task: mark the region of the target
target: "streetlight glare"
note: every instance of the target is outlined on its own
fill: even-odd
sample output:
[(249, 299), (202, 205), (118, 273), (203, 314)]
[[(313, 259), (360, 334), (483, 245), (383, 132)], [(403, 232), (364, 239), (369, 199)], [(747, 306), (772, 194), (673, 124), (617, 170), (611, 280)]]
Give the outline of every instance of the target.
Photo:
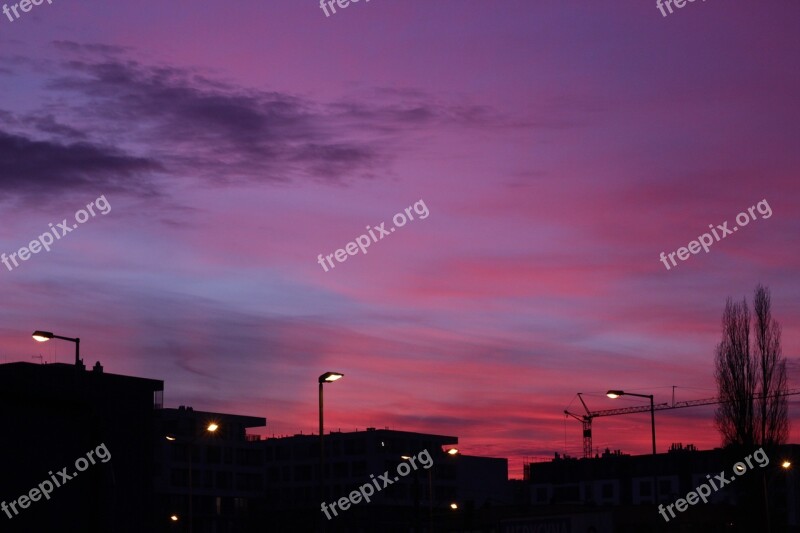
[(792, 463), (788, 460), (784, 460), (781, 465), (781, 467), (785, 469), (789, 469), (792, 465)]
[(219, 427), (217, 424), (212, 422), (207, 426), (207, 430), (212, 433), (216, 431)]
[(454, 502), (450, 504), (450, 508), (454, 510), (458, 509), (458, 507), (457, 503)]
[(454, 448), (447, 450), (447, 452), (446, 453), (450, 455), (455, 455), (459, 453), (458, 450), (459, 449)]
[(612, 398), (610, 399), (615, 399), (623, 395), (624, 395), (624, 391), (618, 390), (609, 390), (607, 393), (607, 397)]
[(171, 515), (170, 518), (171, 521), (176, 522), (179, 520), (178, 516), (176, 515)]
[(166, 440), (171, 441), (175, 441), (177, 440), (175, 436), (171, 435), (167, 435), (165, 436)]
[(343, 377), (343, 373), (333, 372), (327, 372), (321, 375), (319, 379), (320, 383), (325, 382), (332, 382), (337, 380)]
[(36, 330), (32, 335), (33, 339), (39, 342), (45, 342), (53, 338), (53, 333), (51, 332), (42, 331)]

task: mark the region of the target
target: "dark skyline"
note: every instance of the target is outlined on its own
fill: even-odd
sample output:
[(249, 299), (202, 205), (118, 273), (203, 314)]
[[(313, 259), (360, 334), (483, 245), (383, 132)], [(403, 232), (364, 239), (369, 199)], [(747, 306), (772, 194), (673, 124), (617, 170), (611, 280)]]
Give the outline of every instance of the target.
[[(656, 403), (686, 400), (716, 396), (712, 364), (726, 297), (749, 298), (758, 282), (772, 290), (774, 316), (781, 324), (790, 388), (800, 387), (798, 123), (800, 6), (791, 2), (694, 1), (664, 18), (654, 2), (563, 3), (375, 0), (353, 4), (326, 17), (316, 1), (179, 4), (52, 1), (11, 20), (0, 14), (0, 253), (15, 253), (102, 196), (111, 205), (10, 269), (0, 263), (0, 362), (72, 362), (72, 345), (58, 340), (38, 345), (29, 336), (37, 328), (80, 339), (87, 368), (99, 360), (110, 372), (168, 381), (165, 405), (268, 418), (267, 435), (317, 432), (316, 376), (333, 368), (347, 377), (326, 391), (325, 428), (347, 431), (369, 427), (458, 435), (465, 453), (509, 458), (509, 475), (520, 478), (524, 457), (581, 456), (581, 427), (562, 412), (581, 409), (574, 395), (581, 391), (593, 411), (646, 403), (642, 398), (606, 399), (608, 388), (655, 395)], [(656, 413), (658, 451), (678, 441), (708, 450), (720, 443), (711, 406)], [(651, 448), (648, 414), (598, 419), (594, 425), (594, 447), (645, 455)], [(422, 199), (429, 212), (325, 272), (316, 259), (334, 252)], [(764, 200), (772, 211), (681, 261), (681, 248)], [(800, 425), (793, 423), (789, 442), (800, 442)], [(796, 396), (788, 403), (791, 422), (799, 405)], [(659, 257), (677, 253), (669, 271)]]

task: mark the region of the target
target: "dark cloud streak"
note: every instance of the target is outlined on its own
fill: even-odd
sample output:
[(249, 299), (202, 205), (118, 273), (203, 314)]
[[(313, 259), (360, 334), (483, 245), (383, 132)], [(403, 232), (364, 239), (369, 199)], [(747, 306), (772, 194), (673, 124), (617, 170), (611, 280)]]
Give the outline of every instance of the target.
[[(218, 187), (242, 183), (280, 183), (309, 180), (340, 185), (391, 173), (390, 163), (400, 145), (394, 141), (412, 131), (426, 132), (433, 126), (443, 124), (478, 127), (509, 126), (486, 108), (475, 106), (443, 106), (418, 90), (377, 90), (362, 99), (321, 104), (291, 94), (245, 88), (209, 78), (195, 69), (146, 65), (127, 58), (131, 51), (115, 46), (55, 40), (54, 47), (66, 60), (53, 59), (44, 84), (51, 99), (39, 109), (20, 116), (0, 110), (5, 127), (0, 129), (0, 188), (10, 194), (27, 195), (46, 187), (63, 190), (87, 188), (149, 196), (163, 189), (162, 179), (173, 177), (195, 179)], [(33, 62), (5, 57), (6, 62), (34, 69)]]
[(352, 141), (333, 132), (341, 132), (332, 114), (296, 97), (279, 93), (241, 89), (210, 81), (186, 69), (144, 66), (138, 63), (106, 60), (102, 62), (72, 61), (68, 63), (69, 73), (50, 82), (50, 89), (75, 93), (78, 99), (86, 101), (75, 113), (91, 117), (93, 126), (109, 135), (117, 125), (106, 123), (106, 116), (128, 125), (127, 137), (133, 142), (150, 144), (149, 150), (173, 172), (200, 177), (218, 184), (240, 181), (281, 181), (309, 178), (338, 182), (370, 174), (373, 168), (386, 159), (368, 143)]
[(131, 181), (138, 175), (159, 170), (160, 166), (156, 161), (128, 155), (117, 149), (84, 142), (65, 144), (49, 141), (42, 141), (0, 130), (0, 187), (4, 192), (25, 196), (45, 196), (42, 192), (66, 190), (90, 189), (94, 192), (99, 190), (107, 192), (111, 191), (144, 192), (143, 183)]

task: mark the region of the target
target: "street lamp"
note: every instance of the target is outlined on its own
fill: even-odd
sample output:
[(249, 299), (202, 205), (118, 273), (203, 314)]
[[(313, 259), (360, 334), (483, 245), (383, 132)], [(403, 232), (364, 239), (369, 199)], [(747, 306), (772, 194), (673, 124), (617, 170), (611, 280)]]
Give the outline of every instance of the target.
[[(420, 505), (421, 501), (420, 474), (415, 465), (413, 469), (417, 471), (414, 477), (414, 491), (413, 489), (414, 500), (415, 526), (414, 531), (416, 532), (421, 531), (421, 526)], [(429, 500), (430, 502), (431, 487), (432, 481), (430, 468), (429, 470), (428, 468)], [(413, 456), (407, 455), (401, 455), (400, 458), (405, 461), (411, 460)]]
[[(193, 464), (193, 444), (203, 435), (201, 434), (185, 440), (189, 445), (189, 485), (188, 528), (190, 533), (193, 533), (193, 480), (192, 476)], [(212, 434), (216, 432), (219, 428), (219, 424), (211, 422), (206, 426), (205, 431)], [(179, 437), (169, 434), (164, 436), (167, 441), (174, 442), (178, 441)], [(172, 521), (178, 521), (178, 515), (173, 515), (170, 517)]]
[(55, 335), (51, 332), (37, 330), (32, 333), (33, 339), (39, 342), (45, 342), (53, 338), (70, 341), (75, 343), (75, 365), (79, 366), (83, 365), (79, 354), (80, 338), (73, 338)]
[[(432, 468), (427, 468), (428, 476), (428, 497), (429, 517), (431, 532), (433, 529), (433, 495), (432, 472)], [(459, 450), (456, 448), (452, 448), (445, 451), (447, 455), (454, 457), (459, 454)], [(408, 455), (400, 455), (401, 459), (406, 460), (412, 459), (412, 456)], [(419, 499), (419, 488), (417, 488), (416, 498)], [(416, 484), (418, 487), (419, 476), (416, 476)], [(415, 501), (415, 507), (418, 507), (418, 502)]]
[[(769, 506), (769, 501), (767, 487), (768, 484), (767, 479), (767, 472), (762, 470), (762, 485), (764, 497), (764, 502), (767, 532), (771, 532), (771, 522)], [(791, 461), (785, 458), (781, 463), (780, 467), (785, 471), (790, 471), (793, 465)], [(772, 472), (770, 482), (774, 482), (774, 477), (778, 472)]]
[(652, 454), (656, 456), (656, 440), (655, 433), (654, 410), (654, 395), (645, 395), (633, 393), (628, 393), (621, 390), (610, 390), (606, 393), (609, 398), (614, 399), (624, 395), (632, 396), (636, 397), (649, 398), (650, 402), (651, 421), (652, 441)]
[(319, 376), (319, 423), (320, 445), (320, 469), (319, 476), (320, 497), (324, 499), (323, 489), (324, 489), (324, 447), (323, 402), (323, 385), (326, 383), (330, 383), (336, 381), (344, 376), (342, 373), (334, 372), (327, 372)]

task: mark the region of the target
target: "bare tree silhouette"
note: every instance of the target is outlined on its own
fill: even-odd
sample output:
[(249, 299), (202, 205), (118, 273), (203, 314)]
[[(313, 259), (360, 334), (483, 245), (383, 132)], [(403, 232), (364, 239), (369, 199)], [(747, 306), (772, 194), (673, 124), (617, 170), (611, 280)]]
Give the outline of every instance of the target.
[[(754, 296), (754, 316), (752, 321), (749, 308), (745, 299), (737, 303), (728, 297), (722, 319), (722, 341), (716, 346), (715, 373), (720, 403), (715, 415), (715, 423), (722, 436), (723, 446), (738, 445), (749, 448), (756, 446), (771, 446), (786, 442), (789, 427), (787, 401), (785, 395), (787, 389), (786, 362), (781, 353), (781, 332), (779, 324), (772, 318), (770, 291), (759, 284), (756, 288)], [(751, 323), (753, 343), (751, 347)]]
[(769, 447), (784, 443), (788, 440), (789, 426), (787, 397), (784, 395), (788, 387), (786, 375), (786, 361), (782, 356), (780, 324), (772, 318), (770, 290), (759, 284), (755, 290), (754, 301), (754, 354), (758, 367), (758, 386), (756, 400), (756, 427), (759, 444)]

